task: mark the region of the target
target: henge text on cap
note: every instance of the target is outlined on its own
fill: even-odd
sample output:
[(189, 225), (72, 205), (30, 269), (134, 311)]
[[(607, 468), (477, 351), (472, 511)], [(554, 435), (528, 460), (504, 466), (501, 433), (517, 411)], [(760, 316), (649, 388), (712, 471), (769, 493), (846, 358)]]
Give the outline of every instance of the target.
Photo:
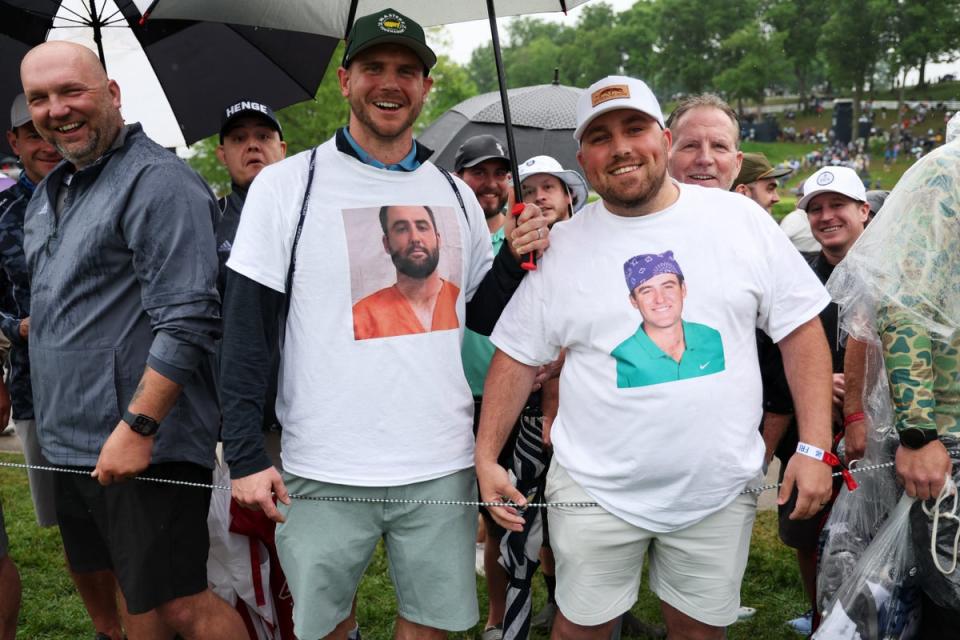
[(230, 117), (240, 111), (245, 110), (255, 110), (269, 116), (269, 111), (266, 106), (256, 102), (242, 101), (228, 108), (226, 112), (227, 117)]
[(591, 97), (592, 106), (595, 107), (607, 101), (615, 99), (630, 99), (630, 93), (629, 86), (624, 84), (617, 84), (604, 87), (594, 91)]

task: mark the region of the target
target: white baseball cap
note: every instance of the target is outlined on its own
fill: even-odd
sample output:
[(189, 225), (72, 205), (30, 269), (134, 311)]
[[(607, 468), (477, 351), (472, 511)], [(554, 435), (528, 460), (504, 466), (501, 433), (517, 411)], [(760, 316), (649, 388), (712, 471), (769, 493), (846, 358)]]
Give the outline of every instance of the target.
[(866, 192), (863, 182), (854, 170), (847, 167), (837, 166), (829, 166), (820, 169), (808, 178), (803, 185), (803, 197), (797, 202), (797, 207), (805, 211), (807, 205), (812, 198), (822, 193), (829, 192), (838, 193), (860, 202), (866, 202)]
[(557, 160), (549, 156), (543, 155), (533, 157), (527, 160), (518, 167), (519, 178), (521, 185), (529, 177), (536, 174), (547, 174), (555, 176), (565, 184), (570, 192), (573, 212), (579, 211), (587, 202), (588, 190), (585, 180), (576, 170), (564, 170)]
[(15, 98), (12, 104), (10, 112), (11, 126), (11, 130), (30, 122), (31, 118), (24, 93), (20, 93)]
[(577, 100), (577, 126), (573, 137), (579, 142), (584, 131), (591, 121), (602, 114), (619, 109), (631, 109), (643, 112), (656, 120), (662, 129), (665, 125), (661, 109), (657, 99), (646, 83), (641, 80), (624, 76), (607, 76), (591, 85)]

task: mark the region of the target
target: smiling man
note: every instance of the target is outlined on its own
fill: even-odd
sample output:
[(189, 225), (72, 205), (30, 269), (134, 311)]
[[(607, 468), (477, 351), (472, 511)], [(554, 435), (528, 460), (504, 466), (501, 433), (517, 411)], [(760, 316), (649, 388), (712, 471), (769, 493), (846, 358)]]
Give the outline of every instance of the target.
[(705, 325), (682, 320), (683, 305), (687, 292), (683, 274), (671, 251), (660, 254), (634, 256), (623, 265), (631, 305), (639, 311), (642, 321), (637, 331), (614, 349), (611, 354), (617, 361), (617, 387), (622, 388), (643, 386), (713, 374), (724, 370), (724, 356), (721, 336), (717, 331)]
[(669, 155), (669, 174), (679, 182), (729, 190), (740, 170), (743, 155), (739, 148), (739, 122), (734, 111), (725, 101), (713, 94), (702, 94), (684, 99), (671, 114), (665, 125), (672, 131), (672, 145)]
[[(473, 462), (473, 399), (463, 373), (461, 354), (462, 326), (488, 333), (523, 276), (519, 254), (547, 248), (547, 221), (533, 205), (504, 222), (505, 243), (494, 258), (485, 213), (468, 185), (428, 161), (432, 152), (413, 138), (413, 126), (435, 81), (429, 74), (437, 60), (419, 24), (394, 10), (386, 9), (355, 20), (338, 73), (340, 92), (350, 106), (349, 122), (315, 150), (293, 156), (263, 170), (250, 188), (230, 260), (225, 302), (222, 379), (224, 452), (231, 468), (233, 495), (241, 505), (261, 509), (277, 521), (277, 546), (293, 599), (297, 637), (345, 639), (352, 626), (349, 614), (357, 586), (380, 540), (386, 547), (398, 602), (395, 637), (431, 640), (473, 626), (479, 617), (474, 569), (477, 510), (416, 504), (420, 499), (474, 500), (477, 492)], [(277, 410), (282, 425), (283, 477), (272, 465), (263, 448), (260, 399), (267, 384), (264, 366), (278, 343), (276, 328), (287, 309)], [(401, 308), (406, 329), (375, 337), (355, 333), (354, 318), (363, 315), (363, 293), (389, 283), (391, 263), (397, 275), (388, 302), (368, 311), (377, 323), (394, 323)], [(288, 499), (288, 490), (307, 496), (354, 496), (358, 503)], [(386, 497), (411, 501), (398, 510), (376, 502)]]
[(24, 252), (30, 280), (29, 350), (37, 431), (43, 456), (53, 464), (84, 469), (86, 474), (55, 474), (56, 515), (72, 571), (117, 580), (130, 614), (154, 613), (184, 638), (236, 639), (246, 634), (238, 613), (207, 588), (209, 493), (171, 484), (125, 480), (140, 474), (178, 481), (210, 484), (220, 420), (213, 368), (213, 349), (220, 332), (214, 242), (215, 198), (201, 178), (172, 153), (148, 139), (139, 124), (125, 125), (120, 111), (121, 91), (91, 50), (70, 42), (48, 42), (31, 49), (21, 61), (21, 79), (34, 127), (65, 158), (38, 187), (29, 203), (24, 224)]
[[(562, 399), (551, 429), (554, 456), (547, 477), (547, 502), (598, 502), (598, 508), (552, 509), (549, 534), (557, 561), (557, 615), (553, 639), (608, 638), (618, 618), (636, 602), (644, 557), (649, 556), (651, 586), (660, 598), (669, 637), (722, 639), (725, 626), (735, 622), (757, 499), (741, 491), (762, 479), (764, 445), (757, 428), (761, 412), (761, 388), (754, 333), (760, 327), (783, 344), (792, 389), (806, 409), (800, 428), (804, 441), (829, 447), (830, 394), (829, 355), (816, 314), (830, 298), (771, 219), (746, 199), (721, 189), (700, 189), (676, 182), (667, 175), (667, 156), (672, 140), (654, 95), (642, 80), (613, 75), (595, 83), (580, 95), (577, 107), (578, 158), (591, 186), (602, 197), (553, 230), (552, 247), (539, 270), (524, 280), (490, 338), (497, 347), (487, 380), (476, 457), (482, 500), (526, 503), (496, 459), (538, 368), (568, 349), (561, 374)], [(801, 497), (792, 517), (809, 518), (831, 497), (830, 467), (810, 457), (796, 456), (788, 469), (781, 499), (797, 484)], [(632, 360), (645, 378), (643, 385), (620, 385), (616, 348), (637, 331), (637, 310), (643, 312), (644, 354), (658, 357)], [(506, 529), (521, 530), (524, 519), (511, 508), (493, 507), (492, 514)], [(704, 342), (711, 346), (706, 358), (685, 363), (686, 352)], [(749, 254), (738, 249), (745, 243), (759, 249)], [(691, 323), (705, 325), (706, 340)], [(723, 365), (713, 363), (722, 351)]]

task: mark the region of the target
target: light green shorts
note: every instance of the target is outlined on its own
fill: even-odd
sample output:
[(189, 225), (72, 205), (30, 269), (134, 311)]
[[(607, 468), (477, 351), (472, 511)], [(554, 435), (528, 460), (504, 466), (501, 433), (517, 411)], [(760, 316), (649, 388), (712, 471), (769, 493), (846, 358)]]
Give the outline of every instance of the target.
[[(294, 621), (296, 637), (308, 640), (324, 637), (349, 615), (354, 594), (380, 540), (384, 540), (400, 616), (417, 624), (450, 631), (469, 630), (479, 618), (474, 570), (477, 507), (461, 506), (329, 502), (293, 499), (290, 506), (279, 506), (287, 521), (277, 526), (276, 540), (279, 556), (294, 602)], [(398, 487), (357, 487), (318, 482), (283, 473), (288, 492), (308, 496), (340, 496), (364, 498), (434, 499), (472, 501), (477, 500), (476, 477), (473, 467), (436, 479)]]
[[(724, 627), (736, 621), (741, 582), (746, 566), (756, 508), (756, 494), (739, 496), (729, 505), (689, 527), (668, 533), (651, 532), (632, 525), (601, 508), (554, 508), (548, 514), (551, 546), (556, 557), (557, 605), (566, 618), (579, 625), (599, 625), (614, 619), (630, 609), (637, 599), (645, 555), (650, 557), (650, 588), (661, 600), (694, 619), (711, 626)], [(546, 497), (549, 502), (579, 502), (593, 500), (554, 459), (548, 471)]]

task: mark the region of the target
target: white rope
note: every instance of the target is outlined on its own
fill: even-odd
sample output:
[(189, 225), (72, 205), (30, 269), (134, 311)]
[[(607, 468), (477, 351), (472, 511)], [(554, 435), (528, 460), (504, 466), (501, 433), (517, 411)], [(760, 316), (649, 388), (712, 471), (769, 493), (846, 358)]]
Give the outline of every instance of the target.
[[(509, 501), (499, 502), (466, 501), (458, 500), (389, 498), (337, 496), (314, 496), (298, 494), (289, 494), (290, 499), (349, 503), (440, 505), (481, 507), (512, 507), (520, 509), (533, 508), (591, 508), (600, 506), (595, 502), (552, 502), (530, 503), (523, 507)], [(136, 480), (147, 481), (173, 485), (231, 492), (230, 486), (209, 484), (146, 476), (134, 476)], [(89, 476), (89, 471), (82, 469), (35, 465), (10, 462), (0, 460), (0, 467), (74, 474)], [(851, 469), (852, 474), (877, 470), (894, 466), (895, 462), (891, 462), (865, 466), (859, 466), (855, 469)], [(754, 488), (742, 490), (741, 494), (751, 494), (779, 488), (781, 483), (773, 483)], [(831, 475), (837, 478), (842, 472), (836, 472)]]
[[(958, 548), (960, 548), (960, 518), (957, 514), (958, 504), (958, 496), (957, 487), (952, 478), (947, 474), (946, 481), (939, 495), (934, 502), (933, 511), (928, 510), (925, 502), (920, 505), (927, 516), (932, 516), (933, 521), (931, 531), (931, 546), (930, 551), (936, 568), (945, 575), (950, 575), (958, 566)], [(941, 517), (958, 523), (958, 528), (953, 540), (952, 557), (952, 563), (948, 571), (941, 566), (937, 549), (938, 531)], [(952, 495), (954, 500), (952, 509), (941, 511), (941, 504)]]

